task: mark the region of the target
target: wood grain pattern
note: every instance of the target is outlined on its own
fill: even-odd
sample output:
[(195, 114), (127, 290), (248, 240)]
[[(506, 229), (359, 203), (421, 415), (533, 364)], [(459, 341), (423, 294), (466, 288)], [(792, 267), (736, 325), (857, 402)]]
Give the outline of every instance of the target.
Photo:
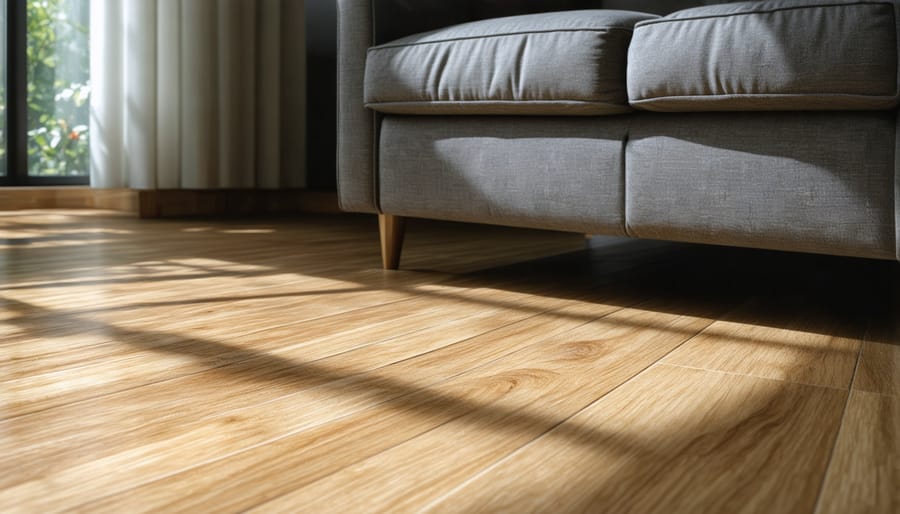
[[(350, 330), (338, 329), (332, 336), (318, 338), (308, 343), (289, 345), (277, 337), (268, 344), (281, 342), (282, 348), (264, 353), (237, 351), (229, 359), (227, 346), (205, 344), (206, 348), (197, 340), (191, 342), (196, 357), (204, 357), (195, 366), (216, 355), (225, 363), (213, 361), (208, 372), (187, 373), (181, 378), (153, 382), (139, 389), (129, 388), (119, 394), (105, 395), (72, 406), (13, 419), (7, 424), (25, 429), (27, 436), (16, 438), (14, 447), (0, 446), (0, 450), (29, 462), (28, 466), (6, 476), (6, 481), (16, 476), (20, 480), (44, 476), (52, 469), (81, 462), (85, 457), (85, 449), (96, 448), (106, 452), (117, 450), (139, 435), (151, 443), (161, 424), (149, 426), (136, 413), (168, 409), (163, 434), (170, 437), (179, 426), (192, 427), (209, 416), (254, 405), (261, 401), (339, 382), (372, 370), (450, 345), (531, 316), (527, 313), (480, 309), (474, 314), (463, 306), (454, 305), (452, 316), (446, 309), (411, 317), (406, 325), (374, 326), (368, 331), (353, 330), (352, 319), (344, 319), (351, 325)], [(118, 362), (112, 368), (126, 364), (131, 373), (125, 383), (150, 379), (162, 371), (147, 370), (142, 361), (135, 364)], [(47, 449), (40, 443), (44, 440), (62, 438), (68, 441), (67, 449)], [(229, 388), (215, 389), (217, 381), (232, 376)], [(342, 390), (335, 385), (323, 390), (337, 397)], [(202, 394), (205, 401), (200, 405), (192, 405), (196, 394)], [(286, 403), (285, 408), (296, 408), (300, 399), (295, 398)], [(89, 417), (80, 416), (86, 410), (100, 414)], [(319, 390), (314, 397), (318, 402), (325, 398)], [(442, 322), (439, 328), (431, 327), (439, 318)], [(597, 312), (603, 312), (603, 306), (593, 306)], [(91, 375), (97, 373), (96, 368), (90, 368)], [(267, 389), (260, 385), (270, 383)]]
[(822, 514), (853, 514), (857, 513), (888, 514), (900, 512), (900, 420), (900, 398), (855, 390), (851, 396), (837, 445), (817, 513)]
[(0, 188), (0, 211), (17, 211), (29, 209), (104, 209), (134, 213), (138, 213), (138, 192), (134, 190), (122, 189), (95, 189), (84, 186), (60, 186), (56, 187), (6, 187)]
[(857, 379), (854, 387), (863, 391), (875, 392), (900, 398), (900, 341), (892, 343), (882, 343), (866, 341), (862, 349)]
[[(496, 512), (618, 512), (627, 513), (764, 512), (780, 513), (811, 512), (827, 465), (828, 452), (837, 432), (846, 395), (844, 391), (795, 385), (784, 382), (664, 365), (658, 365), (605, 397), (504, 460), (486, 470), (428, 507), (433, 511)], [(291, 510), (290, 498), (285, 496), (272, 510)]]
[[(357, 444), (353, 452), (337, 453), (348, 437), (340, 430), (305, 434), (279, 441), (275, 448), (254, 449), (210, 466), (203, 466), (106, 500), (100, 504), (86, 504), (85, 511), (157, 510), (190, 511), (204, 506), (240, 510), (251, 507), (259, 498), (246, 496), (239, 487), (228, 493), (214, 488), (205, 491), (197, 487), (197, 479), (217, 483), (216, 478), (237, 468), (248, 470), (251, 462), (271, 462), (276, 452), (293, 456), (278, 465), (252, 469), (241, 480), (265, 485), (265, 495), (282, 494), (353, 463), (367, 455), (379, 454), (374, 460), (391, 463), (396, 469), (380, 469), (366, 479), (369, 490), (409, 499), (422, 492), (435, 490), (418, 480), (410, 490), (398, 486), (409, 473), (428, 477), (428, 483), (438, 485), (451, 477), (488, 463), (564, 419), (631, 375), (636, 374), (691, 333), (711, 323), (709, 319), (659, 314), (651, 319), (643, 309), (624, 309), (551, 338), (541, 338), (534, 344), (428, 388), (407, 388), (414, 392), (377, 409), (393, 411), (389, 423), (394, 429), (382, 428)], [(394, 510), (399, 506), (380, 504), (375, 498), (359, 493), (352, 502), (338, 492), (354, 486), (360, 472), (353, 465), (312, 488), (298, 502), (315, 511), (328, 505), (356, 510)], [(190, 493), (176, 502), (167, 497), (166, 503), (148, 504), (146, 498), (166, 498), (154, 491), (170, 491), (182, 484), (192, 484)], [(353, 429), (372, 423), (370, 411), (346, 420)], [(452, 463), (442, 458), (421, 462), (423, 452), (437, 455), (453, 453)], [(400, 444), (426, 431), (427, 435), (411, 444)], [(439, 361), (455, 360), (453, 353), (444, 352)], [(411, 371), (405, 370), (395, 378), (409, 377)], [(632, 322), (639, 318), (645, 326), (639, 327)], [(372, 467), (369, 460), (359, 466)], [(327, 443), (328, 452), (318, 446)]]
[(891, 308), (875, 323), (862, 347), (858, 369), (853, 385), (854, 389), (900, 397), (900, 302), (889, 307)]
[[(849, 389), (860, 346), (865, 334), (865, 320), (860, 320), (856, 326), (847, 324), (846, 320), (834, 319), (812, 313), (807, 309), (798, 309), (796, 304), (779, 306), (783, 317), (779, 327), (764, 326), (725, 319), (718, 322), (665, 358), (664, 362), (703, 369), (716, 370), (814, 385)], [(849, 337), (838, 336), (839, 328), (849, 332)]]
[[(206, 496), (211, 493), (221, 507), (238, 504), (243, 495), (250, 493), (251, 506), (260, 493), (260, 488), (231, 488), (229, 495), (217, 488), (204, 491), (200, 483), (219, 483), (223, 476), (233, 476), (234, 463), (240, 459), (241, 477), (232, 479), (257, 483), (253, 469), (273, 469), (284, 479), (299, 480), (299, 475), (315, 471), (305, 464), (310, 454), (298, 451), (308, 444), (324, 451), (323, 456), (332, 467), (342, 462), (334, 453), (342, 449), (357, 457), (362, 449), (347, 445), (353, 433), (371, 443), (403, 439), (423, 424), (428, 429), (454, 411), (441, 409), (440, 399), (430, 398), (431, 415), (409, 409), (410, 399), (399, 399), (419, 388), (450, 379), (467, 370), (516, 350), (519, 344), (526, 346), (584, 322), (546, 313), (437, 351), (422, 359), (404, 361), (379, 369), (376, 376), (359, 376), (336, 379), (315, 391), (288, 394), (258, 405), (232, 405), (221, 408), (219, 413), (198, 421), (179, 417), (156, 425), (168, 427), (164, 438), (157, 432), (147, 433), (136, 448), (132, 442), (134, 432), (119, 438), (119, 445), (107, 435), (107, 445), (88, 459), (58, 454), (27, 480), (0, 494), (0, 505), (9, 505), (13, 499), (36, 510), (58, 509), (72, 502), (72, 490), (87, 501), (172, 475), (202, 477), (201, 482), (164, 479), (154, 487), (167, 492), (153, 500), (143, 497), (140, 510), (165, 507), (170, 510), (178, 500), (182, 506), (210, 500)], [(171, 483), (188, 485), (192, 491), (183, 497), (172, 496)], [(239, 453), (225, 462), (200, 466), (201, 472), (187, 470), (230, 453)], [(268, 481), (266, 487), (290, 487), (290, 482)], [(506, 338), (515, 338), (517, 345), (497, 345)], [(398, 411), (408, 411), (405, 422), (400, 424)], [(448, 354), (457, 356), (450, 367), (446, 363)], [(104, 474), (103, 469), (117, 469), (116, 475)], [(383, 439), (375, 437), (382, 432), (386, 433)], [(28, 468), (36, 468), (36, 462), (31, 462)]]
[[(333, 510), (345, 508), (356, 511), (411, 511), (420, 508), (465, 478), (469, 477), (554, 427), (645, 368), (686, 339), (684, 332), (696, 332), (710, 323), (707, 319), (676, 317), (660, 313), (650, 317), (646, 311), (627, 310), (578, 329), (521, 356), (519, 361), (504, 363), (504, 371), (495, 377), (511, 382), (507, 394), (493, 402), (481, 403), (478, 409), (452, 420), (417, 438), (348, 467), (309, 486), (264, 505), (265, 510), (290, 510), (298, 505), (306, 505), (313, 510)], [(358, 487), (362, 476), (367, 484), (349, 499), (341, 495), (340, 491)], [(637, 328), (630, 322), (638, 318), (647, 324)]]
[[(490, 508), (511, 498), (516, 509), (561, 511), (599, 505), (650, 511), (659, 504), (700, 511), (758, 509), (801, 512), (838, 508), (856, 497), (842, 483), (869, 482), (878, 508), (895, 505), (880, 487), (895, 480), (888, 464), (897, 454), (893, 404), (875, 400), (895, 397), (897, 324), (888, 284), (900, 275), (895, 263), (613, 239), (493, 227), (409, 220), (402, 270), (388, 273), (381, 270), (376, 217), (344, 215), (272, 220), (142, 220), (104, 210), (0, 212), (0, 512), (313, 510), (347, 511)], [(512, 473), (517, 462), (536, 472)], [(852, 399), (842, 418), (852, 376)]]

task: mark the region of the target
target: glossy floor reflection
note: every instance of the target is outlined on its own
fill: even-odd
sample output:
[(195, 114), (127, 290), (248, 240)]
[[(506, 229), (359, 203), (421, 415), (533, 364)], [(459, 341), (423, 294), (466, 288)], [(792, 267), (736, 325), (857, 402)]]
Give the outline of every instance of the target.
[(145, 221), (95, 211), (0, 212), (0, 353), (0, 511), (63, 511), (377, 511), (842, 512), (896, 512), (898, 505), (900, 342), (898, 263), (668, 243), (597, 238), (587, 243), (578, 235), (413, 220), (400, 272), (380, 271), (375, 217), (340, 216), (248, 221)]

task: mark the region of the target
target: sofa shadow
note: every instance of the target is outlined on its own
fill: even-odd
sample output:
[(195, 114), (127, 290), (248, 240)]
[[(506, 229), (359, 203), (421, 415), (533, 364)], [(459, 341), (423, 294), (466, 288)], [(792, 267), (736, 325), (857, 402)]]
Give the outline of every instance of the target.
[[(736, 321), (779, 328), (802, 312), (813, 312), (831, 328), (847, 327), (838, 336), (854, 336), (870, 319), (876, 321), (895, 313), (899, 285), (897, 262), (772, 251), (616, 238), (596, 237), (584, 245), (580, 236), (412, 219), (400, 272), (380, 271), (376, 222), (369, 216), (344, 216), (339, 232), (323, 233), (299, 250), (290, 242), (294, 234), (316, 227), (316, 217), (293, 220), (258, 220), (240, 223), (203, 220), (187, 222), (209, 231), (183, 231), (184, 221), (146, 222), (166, 240), (166, 245), (127, 252), (132, 234), (110, 232), (99, 242), (76, 232), (67, 236), (64, 224), (43, 246), (21, 245), (6, 239), (0, 264), (51, 262), (52, 266), (24, 266), (5, 281), (0, 291), (19, 291), (153, 283), (223, 277), (238, 279), (283, 275), (330, 279), (340, 284), (325, 290), (300, 290), (272, 295), (283, 298), (383, 290), (430, 296), (453, 296), (455, 291), (421, 287), (437, 283), (462, 288), (487, 288), (625, 306), (652, 298), (675, 314), (692, 315), (708, 312), (711, 307), (745, 302), (752, 298), (759, 307), (729, 314)], [(246, 294), (138, 303), (111, 308), (118, 311), (149, 306), (177, 306), (271, 297), (265, 290)], [(457, 295), (469, 302), (523, 310), (529, 308), (482, 295)], [(218, 238), (241, 239), (240, 249), (224, 249), (203, 243)], [(281, 241), (295, 253), (287, 257), (264, 250)], [(529, 238), (552, 240), (545, 251), (528, 249)], [(104, 312), (109, 307), (84, 305), (72, 311), (84, 314)], [(103, 274), (84, 265), (101, 255)], [(97, 228), (118, 226), (115, 220), (91, 219)], [(493, 244), (491, 255), (480, 258), (475, 248)], [(167, 266), (179, 273), (157, 272), (154, 266)], [(497, 248), (507, 247), (510, 252), (497, 259)], [(347, 234), (359, 240), (348, 248)], [(226, 263), (234, 265), (193, 265), (189, 263)]]

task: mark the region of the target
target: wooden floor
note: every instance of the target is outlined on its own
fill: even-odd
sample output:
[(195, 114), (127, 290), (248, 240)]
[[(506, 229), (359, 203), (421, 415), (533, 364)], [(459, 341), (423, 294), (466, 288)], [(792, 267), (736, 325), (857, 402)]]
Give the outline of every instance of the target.
[(411, 221), (401, 272), (381, 272), (375, 216), (334, 216), (275, 221), (145, 221), (91, 210), (0, 212), (0, 512), (405, 512), (633, 512), (900, 513), (900, 332), (897, 263), (639, 241), (594, 240), (587, 250), (582, 236)]

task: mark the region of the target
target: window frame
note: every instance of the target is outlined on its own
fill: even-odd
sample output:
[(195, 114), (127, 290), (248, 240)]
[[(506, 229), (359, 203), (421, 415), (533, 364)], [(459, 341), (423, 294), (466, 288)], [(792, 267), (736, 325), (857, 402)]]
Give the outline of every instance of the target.
[(7, 176), (0, 176), (0, 187), (33, 186), (60, 186), (89, 185), (90, 176), (30, 176), (28, 163), (27, 86), (27, 0), (7, 0), (7, 108), (6, 112), (7, 164)]

